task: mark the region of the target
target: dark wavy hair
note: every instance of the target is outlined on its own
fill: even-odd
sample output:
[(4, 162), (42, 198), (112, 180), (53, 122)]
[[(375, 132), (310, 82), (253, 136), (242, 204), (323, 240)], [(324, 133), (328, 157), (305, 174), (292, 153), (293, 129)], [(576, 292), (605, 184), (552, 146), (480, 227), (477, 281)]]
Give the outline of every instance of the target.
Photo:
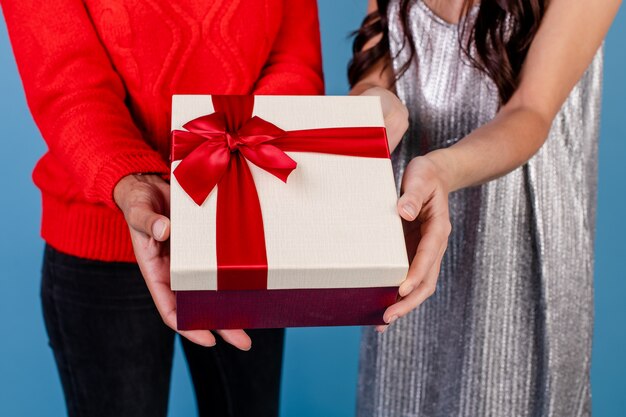
[[(459, 42), (464, 53), (473, 65), (492, 79), (497, 87), (501, 103), (505, 104), (511, 97), (519, 84), (519, 75), (526, 56), (546, 10), (548, 0), (481, 0), (476, 19), (464, 19), (459, 28)], [(348, 66), (348, 80), (353, 87), (379, 60), (389, 56), (389, 41), (387, 12), (389, 0), (377, 0), (378, 10), (366, 16), (360, 28), (354, 32), (353, 57)], [(404, 35), (403, 48), (408, 47), (410, 52), (408, 60), (400, 65), (395, 77), (395, 81), (408, 70), (416, 52), (415, 45), (410, 35), (409, 10), (414, 1), (424, 0), (399, 0), (399, 16)], [(473, 7), (473, 0), (465, 0), (462, 15), (467, 14)], [(371, 40), (381, 35), (381, 39), (373, 46), (364, 50), (365, 45)]]

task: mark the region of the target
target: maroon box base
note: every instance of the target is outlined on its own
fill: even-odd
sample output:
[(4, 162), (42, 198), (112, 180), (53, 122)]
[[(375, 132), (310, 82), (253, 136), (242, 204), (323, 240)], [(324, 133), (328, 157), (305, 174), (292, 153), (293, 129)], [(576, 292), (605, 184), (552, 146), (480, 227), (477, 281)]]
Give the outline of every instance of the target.
[(322, 326), (365, 325), (383, 324), (383, 314), (386, 308), (396, 301), (397, 287), (386, 287), (382, 288), (324, 289), (255, 290), (243, 291), (230, 290), (222, 291), (176, 291), (178, 329), (183, 330), (203, 329), (270, 328)]

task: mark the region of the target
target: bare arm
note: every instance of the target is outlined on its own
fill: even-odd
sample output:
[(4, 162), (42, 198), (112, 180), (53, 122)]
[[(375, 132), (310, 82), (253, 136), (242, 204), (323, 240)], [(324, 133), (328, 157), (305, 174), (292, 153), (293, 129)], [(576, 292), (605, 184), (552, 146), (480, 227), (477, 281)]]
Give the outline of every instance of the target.
[(592, 3), (580, 0), (552, 0), (528, 54), (520, 79), (520, 85), (510, 100), (491, 122), (478, 129), (444, 152), (433, 155), (435, 160), (448, 167), (446, 181), (451, 190), (479, 184), (505, 174), (520, 166), (536, 153), (546, 140), (553, 120), (571, 91), (589, 65), (602, 42), (619, 8), (621, 0), (604, 0)]
[[(547, 137), (553, 120), (571, 91), (590, 63), (601, 44), (619, 7), (621, 0), (602, 0), (592, 4), (582, 0), (552, 0), (530, 49), (520, 77), (520, 84), (510, 101), (502, 107), (494, 119), (449, 148), (433, 152), (429, 157), (443, 169), (444, 179), (451, 191), (485, 182), (503, 175), (522, 165), (540, 149)], [(358, 94), (374, 86), (388, 88), (393, 76), (389, 67), (381, 74), (383, 62), (373, 69), (352, 90)], [(370, 9), (376, 3), (370, 0)]]
[[(553, 120), (571, 91), (591, 62), (601, 44), (620, 5), (621, 0), (601, 0), (592, 4), (581, 0), (552, 0), (531, 46), (521, 73), (519, 86), (509, 102), (501, 108), (493, 120), (474, 131), (451, 147), (434, 151), (412, 160), (406, 168), (402, 183), (403, 194), (398, 202), (398, 211), (407, 223), (407, 242), (415, 255), (406, 279), (399, 288), (400, 300), (385, 312), (385, 322), (390, 323), (418, 306), (435, 291), (441, 261), (446, 248), (450, 227), (448, 207), (448, 194), (452, 191), (486, 182), (504, 175), (522, 165), (538, 151), (546, 140)], [(390, 68), (382, 61), (353, 88), (353, 94), (370, 94), (389, 87), (393, 75)], [(375, 7), (375, 2), (370, 0), (370, 7)]]
[[(379, 60), (351, 90), (350, 95), (372, 95), (380, 97), (390, 152), (394, 150), (401, 140), (409, 126), (408, 115), (408, 111), (395, 94), (393, 83), (394, 76), (391, 67), (390, 59), (387, 55), (387, 58)], [(380, 41), (381, 35), (373, 38), (366, 43), (364, 49), (368, 49), (376, 44)], [(368, 14), (376, 10), (376, 0), (369, 0), (367, 11)]]

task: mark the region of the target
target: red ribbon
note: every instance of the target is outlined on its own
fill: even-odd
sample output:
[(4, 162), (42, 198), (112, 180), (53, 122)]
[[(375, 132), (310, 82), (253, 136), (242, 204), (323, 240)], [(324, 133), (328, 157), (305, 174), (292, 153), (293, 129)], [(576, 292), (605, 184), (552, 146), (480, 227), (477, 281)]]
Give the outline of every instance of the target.
[(247, 160), (285, 182), (297, 165), (285, 152), (312, 152), (376, 158), (388, 158), (389, 154), (384, 127), (364, 127), (330, 128), (290, 131), (285, 131), (257, 116), (252, 117), (255, 96), (211, 96), (215, 112), (190, 121), (183, 126), (187, 131), (177, 130), (172, 131), (172, 160), (182, 160), (173, 172), (179, 184), (198, 205), (202, 205), (214, 187), (218, 187), (216, 228), (217, 256), (217, 290), (250, 290), (267, 288), (267, 259), (262, 215), (257, 190)]

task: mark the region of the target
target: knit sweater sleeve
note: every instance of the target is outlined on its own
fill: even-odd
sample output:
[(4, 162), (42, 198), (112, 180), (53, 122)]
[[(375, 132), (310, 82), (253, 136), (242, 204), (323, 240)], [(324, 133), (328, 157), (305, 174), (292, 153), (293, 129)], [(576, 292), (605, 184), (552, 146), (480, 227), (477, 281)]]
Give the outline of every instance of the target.
[(125, 89), (97, 35), (82, 0), (39, 1), (33, 0), (0, 0), (30, 110), (51, 153), (63, 163), (88, 200), (114, 206), (113, 189), (121, 178), (132, 173), (167, 173), (168, 167), (156, 151), (144, 141), (125, 104)]
[(284, 0), (282, 21), (280, 29), (265, 67), (255, 87), (255, 94), (323, 94), (324, 86), (322, 68), (319, 21), (316, 0)]

